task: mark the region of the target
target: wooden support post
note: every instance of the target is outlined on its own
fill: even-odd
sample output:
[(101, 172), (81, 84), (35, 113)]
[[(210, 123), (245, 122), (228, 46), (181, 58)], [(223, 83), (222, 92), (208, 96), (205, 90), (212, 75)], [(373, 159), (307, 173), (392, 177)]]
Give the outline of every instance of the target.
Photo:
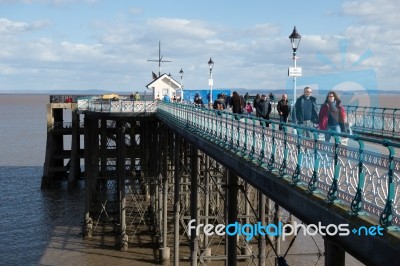
[(79, 155), (80, 145), (79, 122), (79, 113), (75, 110), (73, 111), (72, 112), (72, 127), (71, 148), (70, 163), (69, 168), (68, 183), (68, 187), (71, 188), (75, 187), (76, 183), (80, 176), (80, 159)]
[(162, 248), (160, 248), (160, 257), (162, 262), (165, 263), (170, 260), (170, 249), (168, 246), (168, 227), (167, 223), (168, 207), (168, 154), (168, 149), (169, 133), (167, 129), (163, 135), (163, 157), (162, 165), (163, 163), (162, 170), (162, 211), (160, 211), (162, 219), (162, 229), (161, 227), (162, 235)]
[(179, 228), (180, 222), (179, 217), (180, 219), (180, 180), (181, 178), (180, 173), (181, 169), (180, 167), (181, 151), (180, 147), (181, 139), (176, 133), (175, 138), (175, 158), (174, 187), (174, 265), (179, 265), (179, 240), (180, 232)]
[(345, 264), (345, 252), (343, 248), (342, 248), (332, 241), (327, 237), (324, 238), (325, 254), (325, 265), (328, 266), (344, 266)]
[[(227, 224), (232, 224), (237, 222), (238, 206), (238, 177), (233, 172), (229, 170), (227, 178), (228, 184), (228, 190), (227, 199), (228, 205), (227, 220)], [(237, 266), (237, 235), (227, 235), (227, 252), (228, 250), (227, 256), (226, 265), (231, 266)]]
[[(258, 195), (259, 203), (258, 201), (259, 222), (260, 220), (262, 226), (266, 226), (266, 214), (265, 216), (266, 208), (265, 209), (266, 201), (266, 197), (262, 192), (258, 191)], [(259, 251), (258, 258), (258, 265), (261, 266), (265, 266), (266, 256), (266, 236), (264, 235), (260, 235), (258, 241), (258, 247)]]
[[(211, 170), (210, 163), (210, 158), (208, 155), (204, 155), (205, 159), (205, 167), (204, 176), (205, 184), (204, 182), (205, 187), (204, 191), (205, 195), (204, 194), (205, 199), (204, 208), (204, 213), (205, 219), (204, 223), (205, 225), (209, 224), (209, 220), (208, 216), (209, 216), (210, 196), (210, 174)], [(203, 248), (204, 250), (204, 254), (207, 256), (211, 254), (211, 249), (208, 244), (209, 244), (209, 238), (207, 234), (204, 234), (204, 244)], [(209, 258), (207, 261), (206, 259), (206, 263), (210, 262)]]
[(118, 182), (118, 187), (119, 207), (120, 217), (119, 240), (120, 248), (124, 251), (128, 249), (128, 236), (126, 233), (126, 206), (125, 183), (125, 127), (121, 125), (118, 129), (117, 144), (117, 160)]
[[(190, 162), (191, 176), (191, 186), (190, 203), (190, 207), (191, 219), (196, 221), (191, 225), (196, 226), (199, 224), (198, 218), (198, 210), (197, 212), (198, 204), (198, 176), (199, 170), (198, 153), (198, 149), (192, 145), (190, 146), (191, 154)], [(190, 247), (191, 257), (190, 255), (191, 266), (197, 266), (198, 253), (199, 245), (199, 238), (196, 234), (196, 230), (195, 229), (190, 232)]]
[(95, 151), (97, 145), (96, 140), (97, 133), (95, 129), (97, 129), (96, 120), (85, 117), (84, 142), (85, 150), (91, 152), (85, 152), (85, 212), (83, 230), (82, 234), (84, 238), (91, 238), (93, 231), (93, 220), (90, 213), (90, 209), (92, 201), (92, 196), (94, 187), (95, 171), (97, 172), (96, 166), (94, 162), (96, 162), (95, 156), (97, 155)]

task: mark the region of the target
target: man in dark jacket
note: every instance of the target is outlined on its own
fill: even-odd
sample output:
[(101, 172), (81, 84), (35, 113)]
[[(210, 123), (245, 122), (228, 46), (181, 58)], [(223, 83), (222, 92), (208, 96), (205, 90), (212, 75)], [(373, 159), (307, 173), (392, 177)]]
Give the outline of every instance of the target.
[[(286, 94), (282, 94), (282, 99), (278, 101), (277, 108), (278, 113), (280, 117), (280, 123), (285, 122), (283, 123), (287, 123), (289, 114), (290, 114), (290, 106), (288, 100), (288, 98)], [(282, 130), (282, 125), (279, 125), (279, 129)]]
[[(316, 98), (311, 96), (312, 90), (310, 87), (304, 87), (304, 94), (297, 99), (295, 105), (293, 116), (293, 122), (305, 127), (309, 127), (312, 128), (319, 123), (319, 119), (317, 109)], [(306, 136), (309, 137), (312, 135), (306, 130)]]
[[(262, 95), (257, 107), (257, 111), (260, 116), (261, 117), (265, 119), (269, 120), (269, 116), (272, 108), (271, 107), (271, 103), (266, 99), (266, 95), (264, 94)], [(269, 123), (267, 123), (266, 126), (269, 127)]]
[(257, 110), (258, 109), (258, 105), (261, 99), (261, 98), (260, 94), (257, 94), (253, 101), (253, 107), (256, 111), (256, 116), (259, 117), (260, 117), (260, 116)]

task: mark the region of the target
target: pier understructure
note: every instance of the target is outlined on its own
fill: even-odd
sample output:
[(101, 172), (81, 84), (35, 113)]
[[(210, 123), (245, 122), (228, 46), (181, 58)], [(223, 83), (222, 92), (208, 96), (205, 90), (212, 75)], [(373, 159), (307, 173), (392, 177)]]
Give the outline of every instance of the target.
[(49, 188), (55, 180), (68, 179), (69, 186), (73, 187), (78, 179), (82, 178), (84, 174), (81, 168), (81, 161), (84, 157), (84, 152), (83, 143), (81, 143), (81, 136), (83, 136), (83, 128), (84, 124), (81, 120), (83, 115), (78, 113), (77, 106), (77, 102), (72, 100), (72, 96), (63, 96), (59, 95), (50, 97), (50, 103), (47, 104), (47, 133), (46, 150), (43, 174), (41, 187), (42, 189)]
[[(399, 202), (399, 160), (394, 151), (400, 147), (398, 143), (368, 139), (358, 136), (349, 136), (357, 147), (340, 143), (344, 135), (333, 136), (333, 142), (327, 143), (319, 139), (317, 129), (311, 132), (311, 138), (304, 138), (301, 127), (296, 127), (296, 133), (286, 125), (281, 132), (273, 121), (268, 127), (265, 121), (186, 105), (159, 103), (153, 110), (129, 112), (120, 107), (114, 112), (95, 105), (80, 112), (84, 117), (85, 208), (83, 234), (85, 238), (97, 240), (122, 250), (136, 249), (145, 245), (156, 251), (154, 255), (160, 263), (200, 265), (282, 265), (286, 261), (296, 261), (296, 256), (312, 255), (314, 264), (323, 259), (326, 265), (345, 265), (345, 252), (366, 264), (377, 265), (394, 265), (400, 251), (398, 227), (400, 223)], [(323, 235), (324, 248), (295, 255), (290, 251), (298, 236), (293, 232), (283, 241), (282, 232), (273, 231), (274, 226), (303, 224), (304, 225), (349, 225), (349, 229), (364, 228), (383, 229), (385, 234), (351, 233), (343, 237), (335, 233)], [(235, 233), (223, 234), (218, 229), (219, 225), (237, 225)], [(256, 229), (254, 225), (271, 228), (266, 236)], [(367, 146), (367, 140), (381, 148)], [(313, 242), (312, 235), (308, 241)]]
[[(229, 261), (236, 260), (257, 265), (269, 265), (277, 259), (276, 252), (281, 253), (281, 244), (277, 237), (266, 238), (262, 236), (249, 237), (251, 228), (246, 229), (247, 236), (236, 237), (201, 234), (197, 235), (187, 225), (203, 224), (216, 225), (229, 223), (254, 224), (262, 220), (264, 226), (269, 223), (288, 222), (289, 216), (284, 214), (279, 206), (216, 160), (206, 154), (169, 128), (152, 114), (145, 116), (131, 116), (91, 113), (87, 112), (85, 118), (85, 149), (91, 151), (86, 153), (85, 159), (86, 179), (86, 207), (84, 233), (87, 238), (99, 238), (108, 234), (115, 234), (116, 239), (114, 244), (123, 250), (141, 245), (140, 239), (147, 237), (159, 251), (157, 256), (160, 261), (189, 262), (200, 265), (216, 261), (225, 262), (230, 255)], [(322, 259), (323, 251), (316, 249), (314, 255), (317, 260)]]

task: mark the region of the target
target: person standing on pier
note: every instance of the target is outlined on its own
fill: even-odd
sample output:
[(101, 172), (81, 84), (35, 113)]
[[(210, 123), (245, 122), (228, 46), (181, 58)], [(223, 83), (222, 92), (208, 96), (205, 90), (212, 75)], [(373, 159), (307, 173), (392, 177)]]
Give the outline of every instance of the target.
[(260, 94), (257, 94), (253, 101), (253, 107), (256, 111), (256, 117), (259, 117), (260, 116), (257, 110), (258, 109), (258, 105), (261, 99), (261, 98)]
[(136, 92), (134, 97), (135, 99), (135, 101), (139, 101), (140, 100), (140, 96), (138, 92)]
[[(309, 87), (304, 87), (304, 94), (299, 97), (296, 101), (294, 110), (293, 111), (293, 123), (297, 123), (299, 125), (306, 127), (312, 128), (318, 126), (319, 120), (317, 109), (316, 98), (311, 95), (313, 90)], [(306, 131), (305, 134), (309, 138), (311, 135), (309, 131)]]
[(249, 97), (250, 97), (248, 92), (247, 91), (243, 98), (245, 103), (247, 103), (249, 99)]
[[(289, 114), (290, 114), (290, 106), (288, 102), (288, 98), (286, 94), (282, 94), (282, 99), (278, 101), (277, 108), (278, 113), (280, 117), (280, 123), (287, 123)], [(281, 124), (279, 126), (279, 130), (282, 130), (283, 128)]]
[[(237, 114), (242, 114), (243, 112), (243, 101), (239, 94), (235, 91), (232, 94), (231, 103), (232, 109), (232, 113)], [(238, 120), (240, 118), (237, 116), (234, 117)]]
[(201, 98), (197, 92), (194, 98), (194, 103), (195, 105), (200, 107), (205, 108), (205, 106)]
[(248, 115), (251, 116), (253, 112), (253, 109), (250, 102), (247, 102), (246, 107), (247, 108), (245, 108)]
[[(344, 131), (344, 127), (346, 118), (346, 114), (340, 99), (334, 91), (330, 91), (327, 95), (324, 103), (321, 107), (319, 114), (319, 129), (321, 130), (334, 131), (340, 133)], [(329, 141), (331, 137), (330, 133), (325, 133), (325, 141)]]
[[(261, 97), (260, 102), (258, 103), (257, 110), (258, 114), (259, 112), (260, 117), (264, 119), (269, 120), (270, 116), (269, 118), (272, 109), (270, 101), (266, 99), (266, 95), (264, 93)], [(269, 127), (269, 123), (266, 123), (266, 126)]]
[(226, 109), (224, 107), (224, 100), (222, 94), (218, 94), (216, 99), (213, 104), (213, 109), (220, 110)]

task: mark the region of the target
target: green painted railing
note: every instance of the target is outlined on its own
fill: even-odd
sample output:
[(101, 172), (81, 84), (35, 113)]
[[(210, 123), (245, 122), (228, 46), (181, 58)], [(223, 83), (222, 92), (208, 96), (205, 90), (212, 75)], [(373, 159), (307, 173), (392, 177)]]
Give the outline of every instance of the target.
[[(285, 178), (294, 185), (306, 187), (310, 193), (321, 193), (326, 195), (326, 201), (333, 204), (338, 201), (348, 205), (351, 215), (360, 215), (367, 214), (376, 220), (382, 226), (389, 229), (400, 226), (400, 172), (400, 159), (394, 155), (400, 150), (400, 143), (393, 141), (361, 136), (330, 132), (333, 137), (331, 142), (324, 141), (323, 135), (327, 132), (291, 124), (281, 124), (284, 130), (278, 130), (279, 123), (273, 120), (269, 121), (251, 116), (241, 115), (223, 111), (217, 111), (184, 104), (159, 102), (156, 114), (160, 118), (197, 134), (201, 137), (241, 157), (250, 164), (255, 164), (275, 173), (278, 178)], [(305, 137), (306, 130), (311, 133), (311, 138)]]
[[(400, 140), (400, 109), (394, 108), (384, 108), (359, 106), (345, 105), (347, 120), (351, 124), (354, 131), (360, 133), (380, 136), (382, 135), (393, 139)], [(116, 101), (110, 100), (102, 100), (100, 96), (79, 96), (52, 95), (49, 100), (56, 102), (62, 101), (63, 102), (71, 98), (73, 101), (78, 103), (78, 108), (80, 111), (84, 111), (88, 110), (100, 112), (154, 112), (157, 107), (157, 101), (148, 100), (142, 101), (133, 101), (126, 99)], [(279, 120), (279, 116), (276, 107), (276, 103), (273, 103), (270, 118), (273, 120)], [(124, 98), (129, 98), (129, 96), (125, 96)]]

